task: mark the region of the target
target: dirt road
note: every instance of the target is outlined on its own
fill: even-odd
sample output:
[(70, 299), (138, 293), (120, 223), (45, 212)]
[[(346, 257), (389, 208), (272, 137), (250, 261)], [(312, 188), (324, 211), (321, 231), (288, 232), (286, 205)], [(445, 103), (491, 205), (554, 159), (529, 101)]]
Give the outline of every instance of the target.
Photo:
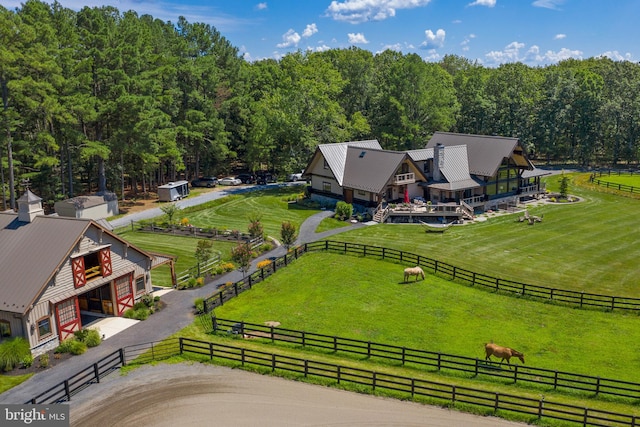
[(353, 426), (492, 427), (513, 427), (526, 425), (489, 417), (481, 417), (420, 404), (371, 396), (215, 366), (194, 364), (144, 366), (124, 376), (114, 373), (74, 397), (70, 403), (71, 426), (139, 426), (235, 426)]

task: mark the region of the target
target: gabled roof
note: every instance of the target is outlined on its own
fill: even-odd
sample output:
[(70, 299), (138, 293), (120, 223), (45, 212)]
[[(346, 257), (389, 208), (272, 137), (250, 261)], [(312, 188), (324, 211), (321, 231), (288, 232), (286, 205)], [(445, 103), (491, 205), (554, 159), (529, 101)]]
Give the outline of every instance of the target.
[[(102, 228), (92, 220), (39, 215), (31, 223), (19, 221), (17, 213), (0, 213), (0, 310), (24, 314), (41, 293), (66, 260), (90, 227)], [(149, 254), (129, 244), (129, 247), (151, 258)], [(116, 239), (125, 242), (121, 238), (106, 230), (104, 231)]]
[[(443, 166), (440, 171), (444, 180), (437, 182), (430, 182), (429, 187), (452, 191), (462, 189), (473, 188), (482, 186), (482, 184), (475, 180), (469, 173), (469, 165), (467, 149), (466, 145), (457, 145), (455, 146), (448, 146), (443, 147), (443, 154), (444, 159)], [(426, 161), (434, 158), (434, 147), (430, 148), (408, 151), (409, 156), (415, 161)]]
[(469, 162), (469, 172), (474, 175), (483, 176), (494, 176), (501, 164), (504, 158), (511, 158), (517, 165), (531, 171), (534, 167), (527, 157), (517, 138), (494, 136), (475, 135), (440, 132), (435, 132), (427, 145), (427, 148), (432, 148), (438, 144), (445, 146), (466, 145)]
[[(389, 180), (396, 172), (400, 165), (405, 161), (413, 162), (406, 152), (389, 151), (378, 149), (371, 149), (355, 146), (350, 146), (347, 148), (346, 159), (344, 169), (343, 187), (366, 191), (374, 193), (381, 193)], [(414, 165), (416, 170), (420, 171), (418, 166)], [(423, 175), (421, 179), (426, 179)]]
[(376, 149), (381, 150), (382, 148), (377, 140), (368, 140), (364, 141), (356, 141), (340, 143), (324, 144), (319, 145), (318, 149), (322, 154), (337, 181), (340, 186), (343, 186), (343, 182), (345, 167), (347, 152), (347, 147), (357, 147), (365, 149)]
[(89, 208), (95, 206), (106, 204), (107, 202), (103, 196), (78, 196), (76, 197), (56, 202), (55, 205), (68, 205), (73, 206), (76, 210)]

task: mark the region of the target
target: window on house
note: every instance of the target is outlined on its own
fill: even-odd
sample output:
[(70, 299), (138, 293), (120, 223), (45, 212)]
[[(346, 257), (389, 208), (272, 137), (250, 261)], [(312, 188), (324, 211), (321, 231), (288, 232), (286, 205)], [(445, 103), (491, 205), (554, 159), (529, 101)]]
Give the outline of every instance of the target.
[(326, 192), (331, 192), (331, 183), (329, 182), (324, 182), (322, 183), (323, 187), (323, 191)]
[(101, 271), (100, 270), (100, 266), (101, 268), (98, 252), (94, 252), (84, 256), (85, 270), (85, 276), (87, 280), (94, 278), (100, 275)]
[(366, 192), (362, 190), (357, 190), (357, 195), (361, 196), (365, 196), (366, 194)]
[(8, 337), (12, 336), (11, 335), (11, 327), (9, 321), (5, 320), (0, 320), (0, 339)]
[(52, 331), (51, 326), (50, 317), (46, 317), (41, 319), (37, 321), (39, 339), (41, 339), (47, 336), (51, 335)]
[(327, 161), (326, 160), (325, 158), (323, 161), (324, 162), (323, 165), (324, 169), (329, 169), (329, 166)]
[(141, 276), (136, 279), (136, 294), (144, 293), (146, 289), (145, 286), (144, 276)]

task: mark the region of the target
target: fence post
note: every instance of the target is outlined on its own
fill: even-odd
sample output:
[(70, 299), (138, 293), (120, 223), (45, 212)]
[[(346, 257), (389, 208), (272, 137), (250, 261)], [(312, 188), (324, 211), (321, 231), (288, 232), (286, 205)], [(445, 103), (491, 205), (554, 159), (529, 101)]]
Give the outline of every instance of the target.
[(308, 375), (308, 361), (306, 358), (304, 361), (304, 373), (305, 379)]
[(334, 336), (333, 339), (334, 348), (334, 352), (337, 352), (338, 351), (337, 340), (337, 336)]
[(224, 301), (223, 300), (223, 291), (221, 291), (219, 292), (220, 302), (220, 306), (222, 306)]
[(411, 378), (411, 396), (414, 397), (415, 391), (415, 379), (413, 378)]
[(455, 404), (456, 398), (456, 387), (454, 384), (452, 387), (452, 403)]
[(337, 365), (337, 383), (340, 384), (341, 380), (341, 366), (339, 365)]
[(514, 364), (515, 369), (514, 370), (514, 383), (517, 383), (518, 369), (518, 365)]
[(241, 348), (241, 365), (244, 366), (245, 362), (245, 349), (243, 348)]
[(385, 249), (383, 246), (382, 251), (382, 258), (384, 261), (385, 257)]
[(252, 287), (252, 275), (249, 275), (248, 280), (248, 285), (251, 290)]
[(214, 332), (218, 330), (218, 327), (217, 318), (214, 312), (211, 317), (212, 321), (212, 325), (213, 329)]
[(476, 274), (474, 271), (472, 274), (472, 286), (476, 285), (475, 284), (476, 278)]
[[(276, 367), (276, 353), (272, 354), (272, 372), (274, 372)], [(306, 377), (306, 372), (305, 375)], [(306, 368), (305, 369), (306, 371)]]
[(64, 386), (65, 394), (66, 396), (68, 401), (72, 400), (71, 399), (71, 397), (69, 387), (69, 382), (68, 380), (64, 380)]
[(99, 372), (98, 364), (96, 363), (93, 364), (94, 370), (94, 375), (97, 383), (100, 383), (100, 379)]
[(123, 348), (120, 348), (119, 351), (119, 355), (120, 361), (122, 366), (125, 366), (126, 364), (125, 356), (125, 352)]
[(183, 347), (183, 337), (179, 337), (179, 354), (182, 355), (183, 353), (184, 348)]
[(499, 408), (499, 393), (495, 393), (495, 399), (494, 408), (494, 412), (498, 412), (497, 411)]
[(377, 375), (376, 372), (373, 372), (372, 381), (372, 386), (374, 392), (376, 388)]
[(544, 396), (541, 396), (543, 397), (539, 400), (538, 411), (538, 419), (541, 419), (543, 412)]
[(437, 370), (439, 371), (441, 368), (441, 353), (438, 353), (437, 362)]
[(371, 356), (371, 344), (370, 340), (367, 344), (367, 357), (370, 358)]
[(404, 365), (406, 360), (406, 348), (404, 347), (402, 347), (402, 365)]
[(555, 371), (554, 380), (554, 390), (557, 389), (558, 381), (558, 371)]
[(235, 296), (237, 297), (239, 295), (238, 288), (238, 282), (234, 283), (234, 288)]
[(584, 293), (585, 292), (581, 291), (580, 296), (580, 307), (581, 309), (583, 305)]
[(598, 376), (596, 380), (596, 387), (595, 394), (598, 395), (600, 390), (600, 380), (601, 380), (599, 376)]

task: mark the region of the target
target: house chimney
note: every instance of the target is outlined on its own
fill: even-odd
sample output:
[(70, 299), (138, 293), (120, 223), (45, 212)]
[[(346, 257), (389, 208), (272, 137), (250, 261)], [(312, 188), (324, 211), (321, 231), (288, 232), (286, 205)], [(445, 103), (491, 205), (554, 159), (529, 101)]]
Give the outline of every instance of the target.
[(439, 181), (442, 179), (441, 174), (441, 169), (444, 165), (444, 147), (441, 143), (437, 143), (434, 148), (433, 167), (433, 181)]
[(23, 195), (18, 200), (18, 220), (22, 222), (32, 222), (34, 218), (38, 215), (44, 215), (44, 210), (43, 210), (41, 201), (42, 199), (37, 196), (28, 189), (27, 189)]

